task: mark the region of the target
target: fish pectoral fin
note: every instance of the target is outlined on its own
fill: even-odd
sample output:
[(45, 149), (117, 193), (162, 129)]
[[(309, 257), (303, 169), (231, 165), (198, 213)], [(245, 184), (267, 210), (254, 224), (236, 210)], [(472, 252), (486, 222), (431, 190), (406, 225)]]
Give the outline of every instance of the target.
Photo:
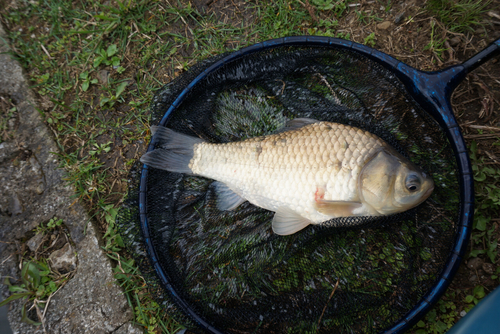
[(317, 211), (325, 215), (335, 217), (346, 217), (354, 215), (354, 210), (361, 208), (364, 205), (360, 202), (350, 201), (332, 201), (319, 199), (314, 202), (314, 206)]
[(222, 211), (229, 210), (233, 210), (237, 208), (241, 204), (247, 200), (242, 197), (235, 192), (231, 189), (225, 184), (216, 180), (212, 185), (215, 187), (215, 191), (217, 195), (217, 208)]
[(301, 230), (311, 224), (311, 221), (303, 217), (294, 211), (288, 208), (284, 207), (279, 207), (275, 214), (272, 222), (272, 226), (273, 232), (279, 235), (290, 235), (295, 233)]

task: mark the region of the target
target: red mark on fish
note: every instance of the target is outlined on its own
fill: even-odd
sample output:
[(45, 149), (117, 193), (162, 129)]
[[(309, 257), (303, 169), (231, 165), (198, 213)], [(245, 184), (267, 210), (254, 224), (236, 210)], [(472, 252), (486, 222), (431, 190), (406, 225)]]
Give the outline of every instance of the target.
[(320, 200), (324, 199), (325, 191), (324, 187), (318, 187), (316, 188), (315, 197), (315, 201), (318, 202)]

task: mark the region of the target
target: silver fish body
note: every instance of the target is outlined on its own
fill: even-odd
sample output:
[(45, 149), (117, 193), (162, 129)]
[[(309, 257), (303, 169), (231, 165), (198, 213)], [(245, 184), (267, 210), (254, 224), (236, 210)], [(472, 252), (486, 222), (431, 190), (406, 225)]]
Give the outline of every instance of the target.
[(318, 224), (335, 217), (384, 215), (404, 211), (419, 204), (429, 196), (433, 188), (432, 179), (399, 154), (380, 138), (369, 132), (353, 127), (336, 123), (300, 119), (289, 122), (289, 130), (280, 133), (248, 139), (243, 141), (217, 144), (186, 136), (165, 128), (155, 128), (155, 133), (165, 145), (166, 150), (155, 150), (146, 154), (141, 161), (153, 167), (207, 177), (217, 181), (218, 205), (220, 209), (233, 209), (246, 200), (257, 206), (276, 212), (273, 222), (273, 232), (283, 235), (292, 234), (310, 224)]

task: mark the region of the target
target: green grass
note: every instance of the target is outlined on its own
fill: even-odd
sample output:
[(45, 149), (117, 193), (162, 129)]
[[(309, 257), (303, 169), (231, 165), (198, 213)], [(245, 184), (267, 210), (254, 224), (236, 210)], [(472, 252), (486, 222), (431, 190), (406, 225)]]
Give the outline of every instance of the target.
[(312, 0), (310, 1), (318, 10), (325, 11), (329, 11), (334, 13), (334, 15), (338, 17), (343, 15), (347, 10), (347, 6), (350, 1), (346, 1), (324, 0)]
[[(448, 50), (445, 43), (448, 38), (449, 32), (454, 33), (474, 33), (480, 27), (484, 27), (484, 21), (480, 16), (486, 12), (491, 1), (465, 0), (460, 0), (456, 1), (450, 0), (431, 0), (427, 2), (426, 8), (434, 17), (431, 21), (430, 41), (422, 50), (429, 51), (434, 57), (433, 61), (440, 63), (445, 60), (443, 53)], [(436, 18), (440, 23), (435, 23), (434, 18)]]
[[(0, 307), (16, 299), (24, 300), (21, 309), (21, 321), (31, 325), (42, 326), (45, 332), (44, 316), (51, 297), (72, 278), (76, 270), (64, 273), (60, 273), (49, 265), (49, 255), (46, 250), (52, 247), (61, 234), (70, 234), (63, 224), (63, 220), (53, 216), (47, 223), (42, 223), (29, 233), (31, 235), (42, 235), (36, 250), (32, 251), (27, 247), (19, 254), (20, 278), (17, 282), (11, 282), (11, 277), (6, 277), (3, 282), (12, 294), (0, 303)], [(55, 239), (49, 238), (49, 235)]]
[(480, 15), (486, 11), (486, 7), (490, 4), (490, 1), (472, 0), (460, 0), (456, 1), (452, 0), (429, 0), (427, 4), (427, 9), (447, 27), (450, 31), (459, 33), (474, 32), (478, 25), (483, 26)]
[(444, 38), (438, 37), (436, 31), (438, 30), (436, 27), (436, 23), (433, 21), (431, 21), (431, 27), (430, 40), (428, 44), (424, 47), (423, 51), (429, 50), (432, 54), (439, 58), (439, 60), (443, 60), (444, 59), (443, 54), (447, 49), (445, 45), (446, 38)]
[[(478, 155), (477, 147), (477, 143), (473, 141), (470, 148), (470, 155), (473, 167), (475, 186), (476, 205), (475, 218), (473, 226), (474, 230), (472, 237), (472, 243), (471, 256), (475, 257), (484, 253), (494, 264), (498, 255), (498, 239), (493, 235), (495, 228), (491, 223), (491, 219), (497, 216), (500, 203), (500, 169), (493, 166), (485, 164), (485, 158)], [(500, 144), (500, 140), (497, 140), (496, 145)]]
[[(69, 279), (66, 277), (58, 278), (51, 270), (45, 258), (40, 260), (33, 260), (23, 261), (20, 266), (21, 270), (20, 282), (17, 286), (10, 282), (9, 278), (5, 278), (3, 283), (8, 286), (9, 291), (13, 294), (1, 302), (0, 307), (16, 299), (23, 299), (24, 301), (21, 311), (21, 321), (32, 325), (39, 326), (43, 324), (43, 314), (49, 299), (58, 289), (63, 284)], [(31, 308), (35, 308), (39, 322), (31, 318), (28, 313)]]

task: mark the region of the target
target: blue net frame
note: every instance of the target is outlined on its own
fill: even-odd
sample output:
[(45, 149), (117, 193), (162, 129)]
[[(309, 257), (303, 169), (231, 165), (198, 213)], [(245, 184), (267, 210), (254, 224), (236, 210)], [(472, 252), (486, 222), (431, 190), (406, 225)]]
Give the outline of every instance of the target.
[[(173, 112), (180, 106), (199, 83), (220, 68), (255, 53), (285, 47), (319, 47), (353, 51), (383, 67), (396, 76), (405, 87), (407, 93), (437, 122), (447, 138), (454, 155), (458, 172), (460, 203), (456, 235), (445, 265), (434, 285), (409, 312), (383, 331), (387, 333), (402, 333), (416, 323), (437, 301), (447, 288), (456, 272), (464, 256), (472, 227), (474, 205), (473, 182), (471, 166), (467, 153), (467, 149), (451, 107), (450, 100), (451, 94), (466, 74), (500, 53), (500, 40), (496, 41), (484, 50), (464, 63), (437, 72), (425, 72), (415, 69), (384, 53), (363, 45), (341, 39), (313, 36), (298, 36), (281, 38), (259, 43), (229, 54), (219, 56), (215, 59), (181, 90), (164, 114), (158, 124), (165, 125)], [(157, 249), (152, 241), (147, 209), (147, 200), (149, 167), (144, 165), (139, 169), (140, 179), (137, 195), (138, 205), (136, 215), (140, 224), (142, 235), (139, 239), (142, 245), (135, 245), (135, 255), (146, 255), (150, 259), (141, 268), (146, 269), (150, 265), (151, 273), (160, 283), (155, 287), (159, 296), (164, 290), (179, 312), (181, 320), (187, 321), (189, 326), (194, 325), (209, 333), (225, 333), (214, 325), (182, 298), (158, 259)], [(155, 149), (154, 137), (148, 148), (148, 151)], [(127, 234), (131, 229), (122, 226), (122, 233)], [(166, 298), (161, 295), (159, 299)]]

